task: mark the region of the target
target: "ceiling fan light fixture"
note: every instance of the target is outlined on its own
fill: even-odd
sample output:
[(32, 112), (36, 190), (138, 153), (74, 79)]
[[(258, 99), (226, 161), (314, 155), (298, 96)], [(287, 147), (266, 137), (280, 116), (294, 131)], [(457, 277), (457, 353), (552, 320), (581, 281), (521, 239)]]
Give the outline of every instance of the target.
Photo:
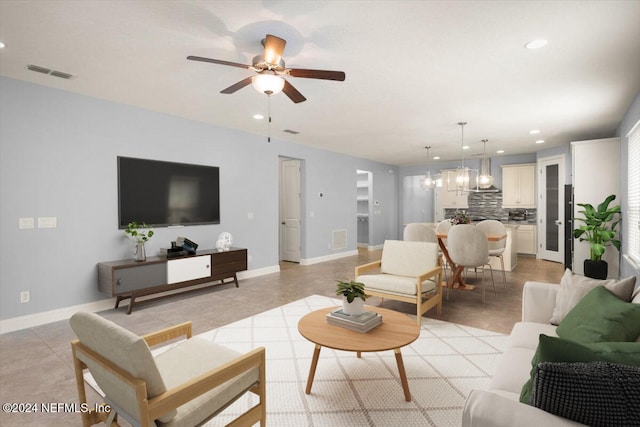
[(274, 95), (279, 93), (283, 90), (285, 83), (283, 78), (274, 74), (268, 73), (262, 73), (252, 77), (252, 85), (255, 90), (261, 93), (269, 95)]

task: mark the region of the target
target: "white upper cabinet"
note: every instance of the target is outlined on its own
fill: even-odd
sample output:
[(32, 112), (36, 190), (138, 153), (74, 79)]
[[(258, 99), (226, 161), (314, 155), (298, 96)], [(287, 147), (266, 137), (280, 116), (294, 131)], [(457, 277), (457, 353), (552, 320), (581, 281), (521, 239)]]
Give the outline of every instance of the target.
[(502, 176), (503, 208), (536, 208), (535, 176), (536, 164), (517, 164), (515, 165), (502, 165)]
[(442, 183), (441, 196), (441, 208), (447, 208), (468, 209), (468, 195), (464, 193), (459, 194), (455, 189), (456, 170), (441, 170)]

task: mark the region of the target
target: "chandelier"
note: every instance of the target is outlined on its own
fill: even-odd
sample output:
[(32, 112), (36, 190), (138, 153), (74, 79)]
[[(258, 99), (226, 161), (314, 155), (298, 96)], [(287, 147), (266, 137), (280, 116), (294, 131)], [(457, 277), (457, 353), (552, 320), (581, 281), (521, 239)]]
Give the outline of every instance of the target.
[(468, 122), (457, 122), (461, 127), (461, 165), (456, 169), (455, 184), (449, 186), (449, 191), (456, 191), (457, 194), (464, 194), (470, 192), (478, 191), (478, 170), (469, 168), (464, 165), (464, 127)]
[(419, 181), (420, 185), (423, 190), (429, 190), (433, 189), (436, 185), (438, 179), (441, 177), (438, 175), (431, 176), (429, 166), (430, 155), (429, 154), (430, 146), (426, 146), (425, 148), (427, 151), (427, 164), (426, 162), (427, 169), (424, 177)]

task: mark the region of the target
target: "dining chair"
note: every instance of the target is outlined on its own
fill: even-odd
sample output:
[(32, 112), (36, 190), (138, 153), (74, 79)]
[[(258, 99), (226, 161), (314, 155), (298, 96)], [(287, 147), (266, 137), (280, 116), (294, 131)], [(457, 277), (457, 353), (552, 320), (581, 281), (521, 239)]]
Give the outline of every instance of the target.
[[(501, 236), (507, 234), (506, 227), (500, 222), (496, 220), (484, 220), (477, 223), (476, 226), (488, 236)], [(505, 238), (497, 241), (489, 241), (489, 257), (496, 257), (500, 259), (503, 279), (503, 286), (506, 286), (506, 277), (503, 254), (505, 250), (507, 242)]]
[(449, 255), (453, 263), (457, 266), (454, 275), (454, 279), (461, 274), (465, 268), (482, 268), (482, 301), (485, 302), (485, 293), (486, 289), (484, 276), (485, 266), (489, 266), (495, 295), (495, 283), (493, 279), (493, 272), (489, 260), (489, 247), (487, 238), (484, 232), (483, 232), (474, 225), (466, 224), (452, 226), (448, 233), (448, 243), (447, 247)]
[[(452, 225), (449, 219), (441, 221), (437, 224), (435, 231), (437, 236), (447, 236), (448, 232)], [(447, 257), (442, 256), (442, 262), (445, 279), (448, 280), (448, 271), (450, 268), (450, 266), (446, 258)], [(441, 242), (444, 247), (448, 246), (447, 245), (447, 237), (438, 238)]]
[[(71, 317), (70, 324), (77, 337), (71, 343), (77, 390), (81, 407), (88, 407), (85, 386), (85, 369), (89, 372), (102, 393), (106, 411), (84, 411), (80, 413), (83, 427), (103, 422), (108, 426), (119, 425), (116, 418), (120, 416), (133, 426), (161, 426), (166, 427), (199, 426), (214, 417), (229, 405), (248, 392), (256, 393), (257, 399), (245, 411), (228, 425), (251, 426), (259, 422), (261, 427), (266, 426), (265, 348), (260, 347), (243, 354), (199, 337), (192, 337), (192, 322), (187, 322), (143, 336), (139, 336), (94, 313), (78, 312)], [(185, 339), (154, 356), (150, 350), (150, 346), (181, 338)]]
[(419, 241), (436, 243), (438, 242), (436, 233), (433, 228), (428, 225), (424, 223), (410, 223), (405, 226), (403, 233), (403, 241)]

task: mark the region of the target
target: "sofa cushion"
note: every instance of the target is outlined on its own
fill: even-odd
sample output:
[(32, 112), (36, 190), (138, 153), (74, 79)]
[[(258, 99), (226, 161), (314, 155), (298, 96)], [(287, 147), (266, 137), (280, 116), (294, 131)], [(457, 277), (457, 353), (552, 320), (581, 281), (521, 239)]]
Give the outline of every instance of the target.
[[(356, 280), (364, 284), (366, 289), (373, 289), (388, 292), (393, 294), (410, 295), (416, 295), (417, 291), (416, 282), (416, 277), (410, 277), (400, 276), (389, 274), (379, 274), (377, 275), (362, 275), (357, 277)], [(423, 293), (427, 292), (431, 292), (435, 290), (436, 286), (435, 281), (427, 280), (422, 283), (422, 289)]]
[(640, 367), (631, 366), (599, 361), (588, 363), (541, 363), (537, 365), (532, 394), (532, 405), (550, 413), (594, 427), (640, 425)]
[(630, 302), (636, 281), (635, 275), (618, 281), (613, 279), (609, 280), (598, 280), (575, 274), (571, 270), (566, 269), (560, 283), (560, 289), (556, 297), (556, 302), (550, 322), (553, 324), (558, 325), (568, 313), (589, 291), (598, 286), (603, 286), (609, 290), (623, 301)]
[(535, 351), (539, 344), (539, 336), (542, 334), (549, 336), (557, 337), (556, 331), (557, 327), (554, 325), (531, 322), (517, 322), (514, 326), (505, 344), (506, 348), (511, 348), (513, 347), (530, 349), (530, 350)]
[(539, 344), (531, 361), (531, 367), (529, 379), (522, 388), (520, 397), (520, 401), (524, 403), (530, 403), (534, 377), (536, 368), (539, 363), (548, 362), (581, 362), (604, 361), (636, 366), (640, 366), (640, 344), (633, 342), (609, 342), (593, 343), (584, 345), (571, 341), (556, 337), (552, 337), (541, 334), (539, 337)]
[(640, 334), (640, 305), (622, 301), (610, 291), (603, 287), (596, 287), (587, 294), (565, 317), (557, 328), (557, 336), (582, 343), (613, 341), (634, 341)]

